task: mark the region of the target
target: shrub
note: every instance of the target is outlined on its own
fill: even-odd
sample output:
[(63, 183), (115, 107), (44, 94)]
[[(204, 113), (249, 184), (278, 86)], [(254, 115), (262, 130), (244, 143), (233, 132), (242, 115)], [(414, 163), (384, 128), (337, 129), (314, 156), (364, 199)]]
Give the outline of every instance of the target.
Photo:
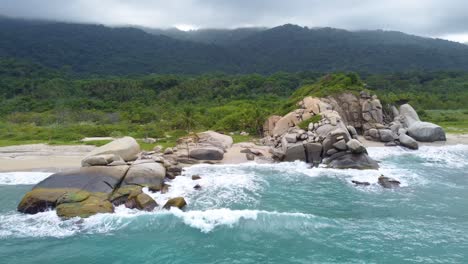
[(300, 123), (297, 125), (302, 129), (307, 130), (310, 123), (315, 123), (319, 122), (322, 118), (323, 117), (319, 114), (317, 115), (315, 115), (308, 119), (304, 120)]

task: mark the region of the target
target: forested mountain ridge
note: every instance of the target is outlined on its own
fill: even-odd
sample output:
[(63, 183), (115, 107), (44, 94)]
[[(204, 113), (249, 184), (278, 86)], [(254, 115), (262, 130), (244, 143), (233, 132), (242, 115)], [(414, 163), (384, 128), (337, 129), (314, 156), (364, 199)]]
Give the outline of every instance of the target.
[(50, 68), (63, 69), (82, 76), (99, 75), (125, 75), (154, 73), (193, 74), (220, 72), (233, 74), (242, 73), (252, 73), (269, 74), (280, 71), (290, 72), (305, 71), (327, 72), (342, 71), (351, 71), (375, 73), (401, 72), (411, 70), (435, 71), (440, 70), (468, 70), (468, 46), (450, 41), (418, 37), (397, 32), (385, 31), (350, 31), (328, 28), (307, 28), (289, 24), (269, 29), (207, 30), (197, 32), (177, 32), (180, 36), (164, 36), (164, 29), (157, 34), (150, 34), (141, 29), (128, 27), (120, 28), (113, 28), (100, 25), (20, 20), (5, 18), (0, 18), (0, 57), (17, 59), (40, 64)]

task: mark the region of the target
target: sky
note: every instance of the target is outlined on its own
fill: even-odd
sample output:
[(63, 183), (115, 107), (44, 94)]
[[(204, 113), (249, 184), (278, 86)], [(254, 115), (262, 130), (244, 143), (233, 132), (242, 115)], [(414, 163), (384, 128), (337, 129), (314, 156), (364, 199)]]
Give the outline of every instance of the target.
[(312, 27), (333, 27), (351, 30), (374, 29), (395, 30), (417, 35), (442, 38), (462, 42), (468, 42), (468, 0), (0, 0), (0, 14), (11, 17), (45, 19), (72, 22), (99, 23), (111, 26), (128, 25), (134, 25), (157, 28), (177, 27), (182, 30), (205, 28), (271, 27), (289, 23)]

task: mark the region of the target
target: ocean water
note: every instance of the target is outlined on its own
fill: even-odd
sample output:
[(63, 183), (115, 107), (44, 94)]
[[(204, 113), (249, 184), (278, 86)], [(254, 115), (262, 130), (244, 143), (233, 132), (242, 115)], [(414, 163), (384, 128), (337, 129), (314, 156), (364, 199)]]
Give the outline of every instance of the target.
[[(174, 209), (167, 211), (141, 212), (118, 207), (115, 214), (100, 214), (81, 221), (77, 219), (61, 221), (53, 211), (32, 215), (23, 215), (14, 211), (22, 196), (35, 184), (46, 177), (49, 173), (0, 173), (0, 263), (252, 263), (468, 263), (468, 145), (441, 147), (423, 147), (417, 151), (410, 151), (399, 148), (369, 148), (370, 155), (380, 161), (381, 169), (376, 171), (338, 170), (319, 168), (310, 169), (306, 164), (298, 162), (277, 164), (205, 165), (191, 167), (170, 183), (172, 186), (169, 193), (162, 195), (152, 195), (161, 205), (171, 196), (185, 196), (189, 205), (185, 211)], [(380, 173), (402, 181), (402, 187), (394, 190), (384, 189), (375, 184)], [(355, 187), (350, 180), (370, 181), (371, 187)], [(202, 180), (191, 181), (192, 174), (201, 174)], [(197, 182), (203, 187), (199, 191), (192, 189)]]

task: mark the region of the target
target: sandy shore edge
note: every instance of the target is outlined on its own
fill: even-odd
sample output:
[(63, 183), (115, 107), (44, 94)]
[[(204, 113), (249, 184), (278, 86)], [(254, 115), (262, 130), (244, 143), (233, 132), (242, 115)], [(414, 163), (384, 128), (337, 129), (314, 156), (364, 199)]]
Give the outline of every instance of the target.
[[(24, 145), (4, 147), (0, 147), (0, 172), (42, 171), (43, 172), (56, 172), (73, 168), (77, 168), (81, 166), (81, 160), (91, 151), (96, 147), (92, 146), (77, 145), (57, 146), (51, 146), (44, 144), (33, 144), (31, 145)], [(248, 162), (246, 155), (240, 151), (246, 148), (255, 148), (264, 154), (264, 156), (269, 156), (268, 151), (268, 147), (260, 146), (256, 146), (252, 143), (245, 142), (235, 144), (227, 151), (221, 164), (236, 164)], [(468, 146), (468, 134), (447, 134), (447, 141), (428, 143), (420, 142), (420, 146), (442, 146), (463, 144)], [(380, 142), (369, 141), (360, 136), (359, 140), (367, 147), (384, 147), (384, 143)]]

